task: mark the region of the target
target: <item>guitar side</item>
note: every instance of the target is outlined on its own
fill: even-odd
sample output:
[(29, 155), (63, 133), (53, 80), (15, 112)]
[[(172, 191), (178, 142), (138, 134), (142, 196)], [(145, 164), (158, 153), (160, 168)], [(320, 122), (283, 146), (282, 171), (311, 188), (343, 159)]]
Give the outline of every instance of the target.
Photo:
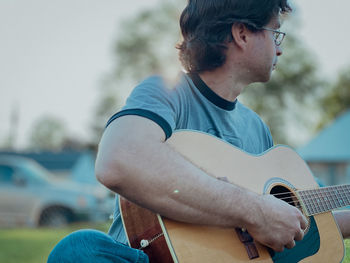
[[(318, 187), (306, 164), (294, 151), (287, 147), (277, 147), (259, 156), (250, 155), (212, 136), (199, 132), (183, 131), (172, 134), (174, 135), (166, 142), (187, 159), (210, 175), (217, 177), (227, 177), (229, 181), (259, 194), (264, 194), (272, 187), (279, 182), (288, 182), (298, 190), (311, 189)], [(184, 262), (188, 263), (201, 262), (289, 262), (341, 262), (344, 254), (343, 240), (331, 212), (314, 216), (318, 231), (320, 244), (315, 253), (298, 259), (284, 258), (278, 260), (272, 257), (267, 248), (255, 242), (259, 254), (258, 258), (250, 260), (244, 246), (239, 240), (234, 229), (225, 229), (187, 224), (177, 222), (156, 216), (157, 220), (153, 219), (153, 223), (158, 224), (158, 230), (164, 234), (162, 242), (169, 254), (167, 260), (154, 261), (152, 256), (151, 262)], [(160, 254), (155, 257), (159, 259)]]
[(120, 196), (119, 199), (119, 205), (123, 224), (126, 234), (128, 240), (129, 246), (137, 249), (141, 249), (143, 239), (150, 243), (142, 249), (148, 256), (151, 263), (177, 263), (176, 256), (169, 241), (169, 238), (163, 224), (161, 216), (158, 215), (150, 211), (135, 204)]

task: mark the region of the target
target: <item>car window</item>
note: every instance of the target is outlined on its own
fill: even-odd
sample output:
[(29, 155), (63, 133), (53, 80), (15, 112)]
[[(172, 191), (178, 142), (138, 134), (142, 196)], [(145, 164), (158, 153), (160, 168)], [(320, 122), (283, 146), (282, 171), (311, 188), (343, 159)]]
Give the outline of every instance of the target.
[(23, 162), (19, 170), (21, 175), (22, 174), (23, 174), (25, 178), (29, 179), (32, 183), (46, 183), (50, 179), (50, 175), (48, 171), (39, 165), (35, 162), (29, 161), (25, 161), (27, 162)]
[(0, 165), (0, 183), (11, 183), (13, 181), (13, 177), (14, 171), (12, 167), (4, 165)]

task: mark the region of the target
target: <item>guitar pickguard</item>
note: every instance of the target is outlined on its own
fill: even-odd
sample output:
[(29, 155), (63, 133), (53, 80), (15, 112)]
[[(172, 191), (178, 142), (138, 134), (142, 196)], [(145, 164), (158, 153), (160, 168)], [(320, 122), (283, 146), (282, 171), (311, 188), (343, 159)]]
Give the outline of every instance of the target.
[[(317, 225), (315, 220), (313, 216), (308, 217), (309, 225), (307, 229), (307, 232), (302, 241), (296, 241), (296, 246), (292, 249), (287, 249), (285, 248), (283, 252), (276, 252), (271, 249), (268, 249), (272, 259), (274, 263), (296, 263), (307, 257), (315, 255), (319, 251), (320, 247), (320, 237)], [(298, 198), (293, 193), (296, 189), (294, 185), (287, 181), (282, 178), (277, 177), (273, 177), (268, 180), (264, 186), (264, 194), (269, 194), (274, 191), (274, 188), (281, 187), (275, 194), (279, 194), (277, 198), (281, 198), (290, 203), (294, 200), (294, 205), (300, 206), (299, 200), (295, 200)], [(290, 198), (286, 199), (287, 195)], [(284, 193), (290, 193), (288, 194), (283, 194)], [(307, 216), (306, 214), (303, 215)]]
[(270, 249), (269, 248), (269, 252), (274, 263), (286, 263), (284, 262), (292, 263), (296, 263), (307, 257), (314, 255), (317, 253), (320, 247), (320, 238), (318, 228), (315, 221), (314, 216), (310, 216), (310, 225), (309, 230), (301, 241), (296, 241), (296, 246), (292, 250), (286, 249), (282, 252), (276, 252)]

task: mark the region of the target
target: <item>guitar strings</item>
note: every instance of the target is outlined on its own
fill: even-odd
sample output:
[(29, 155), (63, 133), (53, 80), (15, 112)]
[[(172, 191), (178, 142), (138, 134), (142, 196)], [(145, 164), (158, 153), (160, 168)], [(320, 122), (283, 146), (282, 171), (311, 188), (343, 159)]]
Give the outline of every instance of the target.
[[(295, 191), (297, 192), (312, 191), (322, 190), (323, 193), (317, 193), (319, 192), (311, 193), (308, 194), (316, 194), (331, 193), (335, 193), (331, 191), (337, 188), (337, 193), (334, 194), (340, 194), (338, 195), (345, 194), (349, 194), (349, 189), (339, 188), (339, 186), (330, 186), (328, 187), (324, 187), (320, 189), (301, 190), (299, 190)], [(292, 194), (294, 192), (288, 191), (286, 192), (279, 193), (273, 194), (270, 195), (276, 196), (288, 194)]]
[[(301, 200), (306, 201), (312, 201), (318, 198), (326, 202), (330, 202), (332, 201), (334, 202), (339, 200), (340, 199), (336, 196), (331, 197), (327, 197), (327, 200), (324, 199), (324, 198), (317, 196), (306, 196), (301, 198), (303, 199)], [(280, 200), (284, 200), (296, 198), (295, 196), (288, 196), (284, 197), (278, 198)], [(297, 202), (293, 200), (293, 201), (286, 203), (292, 203)], [(350, 202), (350, 201), (347, 197), (346, 200), (348, 202)], [(275, 194), (271, 194), (271, 195), (276, 197), (277, 198)], [(287, 191), (286, 194), (289, 194)]]
[[(327, 197), (319, 196), (316, 192), (316, 194), (302, 197), (303, 200), (308, 201), (317, 199), (321, 199), (325, 201), (336, 201), (340, 199), (340, 198), (344, 199), (348, 202), (350, 202), (350, 199), (346, 196), (342, 196), (342, 194), (336, 193), (329, 193), (333, 195), (331, 196), (325, 196)], [(283, 192), (285, 193), (274, 194), (270, 194), (273, 196), (281, 200), (287, 199), (289, 198), (293, 198), (293, 196), (296, 196), (291, 192)], [(277, 197), (282, 195), (289, 195), (289, 196), (278, 198), (280, 197)], [(324, 199), (327, 198), (327, 200)]]
[[(345, 201), (341, 202), (343, 203), (339, 202), (339, 198), (336, 196), (332, 197), (327, 197), (327, 200), (323, 200), (327, 203), (321, 203), (322, 204), (314, 203), (307, 203), (310, 205), (328, 209), (328, 207), (332, 208), (332, 206), (331, 202), (336, 203), (334, 202), (338, 202), (340, 206), (340, 207), (348, 205), (347, 204), (343, 202)], [(282, 192), (284, 193), (272, 194), (271, 195), (279, 199), (280, 200), (285, 201), (287, 204), (292, 205), (298, 208), (302, 208), (301, 205), (295, 205), (301, 203), (297, 200), (287, 201), (284, 200), (292, 199), (296, 196), (288, 196), (280, 198), (279, 198), (275, 196), (286, 195), (294, 194), (291, 192)], [(310, 201), (314, 201), (315, 200), (315, 196), (306, 196), (302, 198), (302, 200), (307, 202)], [(350, 202), (348, 198), (346, 198), (347, 203), (349, 204)]]
[[(347, 198), (347, 194), (344, 190), (343, 192), (336, 192), (338, 193), (330, 192), (324, 192), (332, 195), (331, 196), (327, 196), (325, 197), (333, 201), (339, 199), (339, 197), (346, 199), (348, 202), (349, 200), (348, 196)], [(302, 196), (303, 200), (312, 200), (316, 198), (323, 198), (321, 195), (325, 193), (312, 193), (310, 194), (303, 197)], [(282, 195), (292, 195), (294, 196), (294, 193), (290, 191), (286, 192), (285, 192), (274, 194), (269, 194), (277, 198)], [(288, 197), (278, 198), (281, 199), (292, 198), (289, 196)], [(331, 199), (334, 198), (336, 199)], [(299, 192), (298, 190), (297, 192)]]
[[(297, 201), (293, 201), (291, 202), (285, 202), (290, 205), (291, 205), (296, 208), (302, 210), (304, 209), (304, 207), (300, 205), (301, 204)], [(306, 208), (306, 209), (309, 214), (309, 215), (318, 214), (316, 213), (312, 213), (312, 212), (310, 213), (309, 209)], [(328, 208), (325, 209), (328, 210)], [(321, 210), (320, 212), (322, 212)]]
[[(315, 192), (310, 192), (303, 196), (302, 199), (305, 203), (306, 201), (305, 207), (310, 216), (318, 213), (329, 211), (333, 209), (343, 207), (350, 204), (350, 199), (346, 196), (350, 193), (348, 188), (339, 188), (339, 186), (331, 186), (322, 189), (322, 193), (318, 192), (317, 193), (317, 189), (309, 189)], [(298, 199), (292, 200), (296, 198), (295, 193), (290, 191), (285, 192), (273, 194), (269, 194), (279, 199), (286, 202), (286, 203), (295, 207), (298, 209), (303, 210), (304, 208), (300, 203)], [(315, 199), (320, 199), (326, 201), (323, 203), (315, 203)], [(296, 190), (295, 192), (306, 192), (310, 190)], [(326, 200), (322, 195), (326, 193), (327, 194), (331, 194), (331, 196), (326, 196)], [(339, 202), (339, 197), (343, 198), (341, 202)], [(331, 203), (332, 201), (335, 206), (334, 208)], [(317, 210), (321, 208), (321, 211), (317, 211)], [(286, 201), (291, 199), (291, 201)], [(338, 202), (338, 205), (335, 203)], [(316, 213), (314, 212), (316, 209)], [(336, 189), (336, 191), (333, 190)]]
[[(350, 202), (350, 200), (348, 198), (340, 198), (336, 196), (328, 197), (330, 196), (326, 197), (327, 198), (316, 196), (318, 197), (313, 197), (311, 196), (309, 197), (305, 196), (307, 197), (302, 197), (302, 200), (305, 201), (310, 201), (317, 200), (319, 202), (318, 200), (321, 200), (327, 202), (334, 201), (332, 202), (339, 201), (341, 199), (343, 203), (345, 199), (345, 201)], [(285, 197), (277, 198), (281, 200), (291, 199), (295, 196), (289, 196)]]

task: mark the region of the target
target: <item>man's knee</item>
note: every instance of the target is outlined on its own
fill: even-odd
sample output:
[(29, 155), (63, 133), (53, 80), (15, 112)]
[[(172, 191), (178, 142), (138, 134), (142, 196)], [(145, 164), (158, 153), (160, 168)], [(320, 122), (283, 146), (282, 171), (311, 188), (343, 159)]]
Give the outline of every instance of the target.
[[(90, 262), (87, 260), (91, 260), (98, 251), (103, 240), (106, 242), (112, 242), (112, 240), (109, 240), (110, 237), (103, 233), (99, 231), (93, 230), (79, 230), (70, 234), (61, 240), (54, 248), (51, 252), (48, 259), (48, 263), (56, 263), (60, 262), (64, 263), (75, 262)], [(81, 261), (85, 259), (87, 261)]]

